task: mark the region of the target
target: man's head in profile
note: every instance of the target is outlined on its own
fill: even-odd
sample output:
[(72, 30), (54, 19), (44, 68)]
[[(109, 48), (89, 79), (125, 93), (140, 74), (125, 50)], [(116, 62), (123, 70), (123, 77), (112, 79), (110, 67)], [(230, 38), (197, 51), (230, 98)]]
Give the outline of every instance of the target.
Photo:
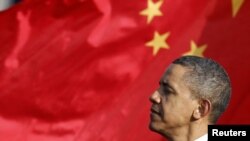
[(192, 141), (207, 135), (207, 125), (215, 124), (218, 119), (225, 110), (229, 102), (231, 93), (231, 86), (229, 78), (222, 66), (210, 59), (192, 56), (185, 56), (174, 60), (162, 77), (159, 83), (159, 88), (151, 95), (150, 100), (152, 103), (150, 119), (151, 118), (149, 126), (151, 130), (161, 134), (169, 140), (184, 141)]

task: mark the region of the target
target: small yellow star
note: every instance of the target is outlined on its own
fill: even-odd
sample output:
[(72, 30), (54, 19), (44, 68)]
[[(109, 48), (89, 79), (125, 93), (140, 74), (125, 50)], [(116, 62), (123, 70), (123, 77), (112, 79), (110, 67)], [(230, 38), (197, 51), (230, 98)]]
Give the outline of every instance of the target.
[(165, 33), (161, 35), (156, 31), (154, 34), (154, 38), (150, 41), (146, 43), (146, 46), (154, 48), (153, 49), (153, 55), (156, 55), (161, 48), (169, 49), (169, 45), (167, 44), (165, 40), (169, 37), (170, 33), (170, 32)]
[(183, 56), (191, 55), (203, 57), (205, 56), (203, 54), (204, 52), (207, 47), (207, 45), (203, 45), (199, 47), (196, 45), (194, 41), (191, 41), (191, 50), (183, 54)]
[(245, 0), (231, 0), (232, 4), (232, 13), (233, 17), (235, 17), (243, 4)]
[(152, 21), (155, 16), (161, 16), (163, 15), (161, 11), (160, 10), (161, 5), (163, 4), (163, 0), (159, 0), (158, 2), (154, 3), (153, 0), (148, 0), (148, 7), (140, 12), (140, 15), (147, 16), (147, 22), (148, 24)]

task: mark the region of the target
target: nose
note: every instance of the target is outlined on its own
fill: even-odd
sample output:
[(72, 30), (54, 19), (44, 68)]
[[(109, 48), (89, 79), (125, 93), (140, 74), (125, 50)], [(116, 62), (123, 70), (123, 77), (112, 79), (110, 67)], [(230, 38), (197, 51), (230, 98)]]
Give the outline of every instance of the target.
[(150, 97), (149, 100), (153, 103), (160, 103), (161, 102), (161, 98), (159, 93), (157, 89)]

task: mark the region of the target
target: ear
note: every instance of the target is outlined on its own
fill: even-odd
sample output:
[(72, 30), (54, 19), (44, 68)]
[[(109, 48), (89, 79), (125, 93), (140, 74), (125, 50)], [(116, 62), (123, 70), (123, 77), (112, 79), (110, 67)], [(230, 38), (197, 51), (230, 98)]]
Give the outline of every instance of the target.
[(211, 109), (211, 103), (210, 101), (206, 99), (202, 99), (202, 101), (201, 99), (197, 107), (197, 108), (194, 109), (193, 114), (193, 118), (197, 120), (208, 115), (210, 113)]

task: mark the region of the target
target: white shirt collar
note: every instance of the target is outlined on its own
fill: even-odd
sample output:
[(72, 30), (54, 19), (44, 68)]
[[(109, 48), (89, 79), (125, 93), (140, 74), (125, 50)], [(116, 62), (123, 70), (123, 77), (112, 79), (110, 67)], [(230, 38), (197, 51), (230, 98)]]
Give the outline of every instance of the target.
[(195, 140), (196, 141), (208, 141), (208, 134), (206, 134), (202, 136)]

